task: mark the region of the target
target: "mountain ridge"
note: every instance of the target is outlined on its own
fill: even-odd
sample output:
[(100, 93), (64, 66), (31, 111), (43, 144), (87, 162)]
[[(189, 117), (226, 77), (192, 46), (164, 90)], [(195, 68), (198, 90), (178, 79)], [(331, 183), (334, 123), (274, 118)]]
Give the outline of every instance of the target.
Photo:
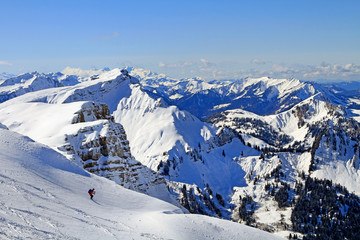
[[(312, 237), (310, 229), (315, 226), (329, 230), (330, 226), (324, 226), (314, 223), (306, 229), (298, 226), (308, 223), (309, 211), (299, 211), (299, 206), (304, 200), (299, 185), (306, 189), (329, 187), (335, 191), (331, 197), (338, 199), (337, 209), (347, 208), (340, 200), (341, 195), (348, 194), (356, 205), (357, 185), (359, 181), (359, 125), (356, 121), (356, 97), (345, 91), (311, 83), (303, 83), (298, 80), (276, 80), (267, 77), (224, 82), (216, 81), (204, 82), (199, 79), (167, 80), (166, 76), (131, 68), (106, 71), (92, 80), (87, 80), (72, 86), (52, 88), (25, 94), (0, 104), (1, 122), (10, 128), (26, 135), (31, 134), (30, 127), (22, 128), (27, 119), (16, 113), (15, 105), (19, 105), (19, 111), (25, 105), (37, 104), (65, 106), (76, 106), (85, 101), (92, 109), (88, 115), (89, 108), (76, 108), (71, 114), (67, 121), (82, 121), (94, 127), (80, 130), (77, 135), (88, 134), (86, 138), (75, 138), (73, 148), (83, 142), (82, 149), (76, 147), (76, 152), (85, 151), (85, 159), (90, 159), (102, 152), (116, 152), (116, 145), (108, 145), (107, 150), (101, 150), (101, 135), (95, 124), (102, 123), (102, 129), (108, 129), (107, 125), (122, 126), (130, 147), (129, 152), (142, 167), (155, 173), (155, 179), (164, 179), (171, 195), (190, 212), (219, 217), (243, 223), (285, 236), (296, 234)], [(259, 114), (249, 111), (254, 108), (262, 111), (270, 106), (272, 114)], [(336, 219), (341, 227), (353, 225), (336, 215)], [(131, 76), (132, 71), (145, 79), (137, 79)], [(72, 148), (64, 142), (55, 147)], [(89, 136), (100, 136), (97, 141), (93, 142)], [(136, 182), (147, 188), (141, 178)], [(323, 221), (329, 221), (328, 216), (322, 215)], [(101, 119), (97, 119), (95, 112), (100, 112)], [(350, 212), (342, 211), (343, 216), (349, 216)], [(355, 194), (349, 194), (344, 186)], [(40, 116), (47, 111), (38, 111)], [(87, 155), (91, 150), (95, 155)], [(139, 171), (139, 176), (147, 173)], [(105, 170), (99, 174), (107, 175)], [(207, 118), (205, 123), (200, 117)], [(349, 105), (350, 99), (355, 105)], [(128, 148), (126, 144), (120, 148)]]

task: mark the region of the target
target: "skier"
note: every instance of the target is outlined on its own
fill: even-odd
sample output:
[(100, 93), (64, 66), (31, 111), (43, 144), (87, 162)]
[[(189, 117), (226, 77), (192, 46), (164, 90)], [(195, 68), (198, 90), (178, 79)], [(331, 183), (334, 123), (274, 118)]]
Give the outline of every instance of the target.
[(94, 189), (89, 189), (88, 193), (89, 193), (91, 199), (93, 199), (93, 197), (95, 194), (95, 189), (93, 188)]

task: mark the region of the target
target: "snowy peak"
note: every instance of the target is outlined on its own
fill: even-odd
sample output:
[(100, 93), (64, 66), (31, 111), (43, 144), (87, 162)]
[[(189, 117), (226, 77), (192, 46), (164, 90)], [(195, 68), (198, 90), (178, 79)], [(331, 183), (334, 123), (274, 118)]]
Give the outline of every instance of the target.
[(21, 75), (11, 78), (7, 79), (0, 84), (0, 102), (3, 102), (15, 97), (22, 95), (26, 93), (48, 88), (58, 87), (63, 86), (57, 79), (50, 75), (38, 73), (39, 72), (32, 72), (34, 73), (29, 73)]
[(138, 80), (128, 75), (127, 73), (123, 74), (121, 69), (114, 69), (114, 70), (103, 73), (96, 79), (80, 83), (73, 86), (69, 86), (58, 88), (45, 89), (41, 91), (31, 92), (25, 95), (21, 96), (6, 104), (11, 104), (14, 102), (39, 102), (55, 104), (59, 104), (80, 101), (89, 101), (102, 102), (107, 104), (111, 112), (117, 108), (117, 105), (121, 99), (130, 93), (129, 85), (134, 84), (138, 84)]
[(263, 116), (259, 115), (240, 109), (230, 110), (215, 114), (208, 119), (208, 121), (220, 127), (226, 127), (235, 130), (245, 138), (251, 140), (245, 135), (249, 135), (265, 142), (260, 145), (263, 146), (270, 146), (274, 147), (279, 146), (288, 146), (298, 141), (303, 141), (309, 132), (309, 125), (315, 125), (322, 121), (326, 121), (335, 117), (339, 117), (344, 114), (343, 109), (322, 100), (321, 93), (305, 100), (288, 110), (278, 114)]

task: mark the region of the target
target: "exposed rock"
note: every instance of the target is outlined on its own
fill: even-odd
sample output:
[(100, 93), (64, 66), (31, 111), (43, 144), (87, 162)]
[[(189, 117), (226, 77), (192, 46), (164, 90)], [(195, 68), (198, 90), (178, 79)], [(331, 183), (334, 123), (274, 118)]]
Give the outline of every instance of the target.
[(66, 135), (65, 140), (67, 143), (58, 149), (66, 152), (66, 154), (76, 161), (81, 163), (85, 169), (100, 176), (108, 178), (125, 187), (144, 193), (153, 193), (154, 189), (161, 188), (161, 191), (167, 192), (165, 179), (157, 173), (151, 170), (135, 160), (131, 154), (129, 144), (124, 129), (121, 124), (114, 122), (112, 117), (106, 104), (100, 104), (92, 102), (83, 104), (82, 109), (78, 111), (73, 119), (72, 123), (83, 125), (79, 129), (76, 134)]

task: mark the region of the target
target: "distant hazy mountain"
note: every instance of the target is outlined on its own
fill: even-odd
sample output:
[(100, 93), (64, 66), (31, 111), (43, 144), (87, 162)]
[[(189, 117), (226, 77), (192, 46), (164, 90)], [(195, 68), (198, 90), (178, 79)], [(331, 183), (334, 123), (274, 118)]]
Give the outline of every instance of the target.
[(4, 73), (0, 73), (0, 84), (2, 81), (15, 76), (16, 75), (8, 73), (2, 72)]

